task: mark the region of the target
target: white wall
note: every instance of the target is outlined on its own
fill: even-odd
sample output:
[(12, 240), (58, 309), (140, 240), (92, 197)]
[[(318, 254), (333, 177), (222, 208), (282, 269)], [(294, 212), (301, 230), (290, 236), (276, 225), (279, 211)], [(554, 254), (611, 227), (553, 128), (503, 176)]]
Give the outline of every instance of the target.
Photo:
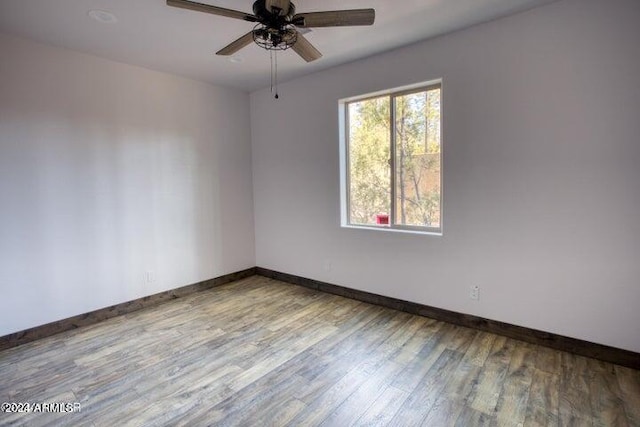
[[(0, 264), (0, 336), (19, 330), (255, 266), (254, 250), (249, 101), (248, 94), (0, 35)], [(154, 281), (145, 283), (145, 271), (153, 271)]]
[[(567, 0), (280, 85), (279, 101), (272, 100), (268, 89), (251, 94), (253, 169), (257, 265), (264, 267), (381, 294), (640, 352), (640, 127), (640, 3), (636, 0)], [(339, 228), (338, 102), (340, 98), (443, 77), (444, 81), (444, 237), (386, 233)], [(471, 284), (481, 285), (481, 301), (471, 301), (468, 296)]]

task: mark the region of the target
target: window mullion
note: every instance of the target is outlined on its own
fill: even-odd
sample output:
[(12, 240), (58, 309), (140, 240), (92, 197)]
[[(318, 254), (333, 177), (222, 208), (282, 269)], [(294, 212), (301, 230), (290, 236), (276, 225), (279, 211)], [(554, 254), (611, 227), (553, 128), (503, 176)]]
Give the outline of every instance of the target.
[(396, 224), (396, 135), (395, 128), (396, 112), (395, 114), (396, 106), (396, 96), (390, 96), (390, 170), (391, 177), (390, 181), (391, 187), (390, 195), (391, 199), (390, 208), (391, 209), (389, 226), (393, 228)]

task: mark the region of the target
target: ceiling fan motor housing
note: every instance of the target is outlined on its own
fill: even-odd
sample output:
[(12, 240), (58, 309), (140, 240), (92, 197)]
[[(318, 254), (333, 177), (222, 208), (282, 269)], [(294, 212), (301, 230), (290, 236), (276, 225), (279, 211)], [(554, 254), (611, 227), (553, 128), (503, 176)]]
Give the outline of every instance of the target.
[(253, 11), (255, 15), (275, 26), (289, 23), (295, 14), (296, 9), (294, 4), (290, 2), (289, 3), (288, 11), (285, 11), (275, 6), (267, 7), (266, 2), (268, 0), (256, 0), (253, 5)]

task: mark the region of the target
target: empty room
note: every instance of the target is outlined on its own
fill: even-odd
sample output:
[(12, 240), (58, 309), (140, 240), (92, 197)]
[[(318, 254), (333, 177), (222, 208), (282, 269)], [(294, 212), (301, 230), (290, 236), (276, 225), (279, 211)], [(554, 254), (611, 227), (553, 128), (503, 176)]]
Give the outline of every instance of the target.
[(0, 426), (633, 426), (640, 427), (640, 4), (639, 0), (329, 0), (0, 0)]

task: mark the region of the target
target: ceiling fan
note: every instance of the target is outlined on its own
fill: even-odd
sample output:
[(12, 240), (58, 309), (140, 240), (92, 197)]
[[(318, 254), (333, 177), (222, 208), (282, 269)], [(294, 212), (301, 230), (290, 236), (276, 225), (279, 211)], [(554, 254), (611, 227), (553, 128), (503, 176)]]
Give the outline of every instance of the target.
[(243, 20), (256, 23), (254, 29), (215, 53), (219, 55), (232, 55), (249, 44), (253, 41), (263, 48), (271, 51), (284, 50), (291, 48), (307, 62), (319, 59), (322, 55), (303, 35), (297, 28), (373, 25), (375, 18), (375, 9), (361, 9), (302, 13), (296, 14), (295, 4), (288, 0), (256, 0), (253, 5), (253, 14), (196, 2), (188, 0), (168, 0), (166, 5)]

